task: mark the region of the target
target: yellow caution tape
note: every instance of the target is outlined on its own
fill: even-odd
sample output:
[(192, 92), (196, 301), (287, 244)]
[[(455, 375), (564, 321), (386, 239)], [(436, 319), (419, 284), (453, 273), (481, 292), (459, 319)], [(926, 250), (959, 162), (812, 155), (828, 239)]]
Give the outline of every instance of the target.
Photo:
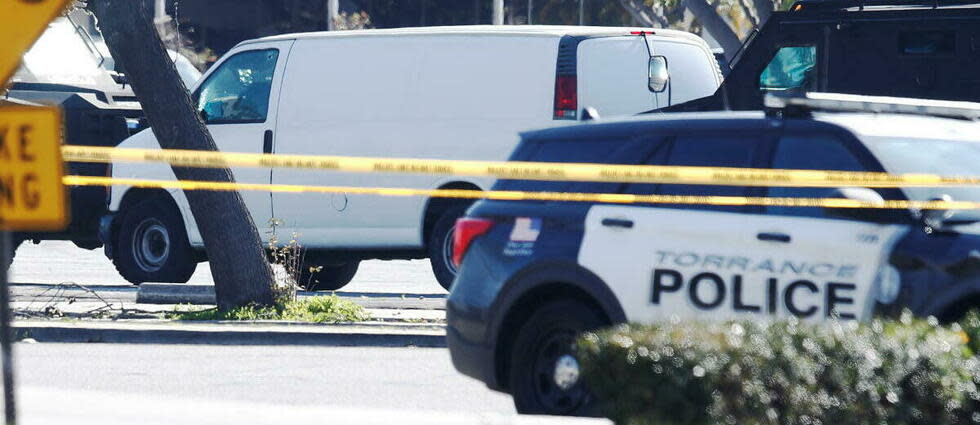
[(63, 146), (64, 161), (110, 163), (114, 162), (165, 163), (175, 166), (205, 168), (224, 167), (290, 168), (327, 170), (362, 173), (401, 173), (480, 176), (502, 179), (564, 181), (585, 181), (627, 183), (701, 184), (747, 186), (814, 187), (932, 187), (980, 185), (980, 176), (942, 176), (930, 174), (909, 174), (893, 175), (889, 173), (708, 167), (593, 164), (573, 163), (468, 161), (423, 159), (396, 159), (330, 156), (315, 156), (210, 152), (182, 150), (131, 149), (73, 146)]
[(234, 183), (199, 181), (167, 181), (140, 179), (78, 176), (64, 176), (63, 183), (70, 186), (110, 186), (115, 185), (148, 188), (195, 190), (232, 191), (242, 190), (287, 193), (336, 193), (393, 196), (422, 196), (447, 198), (505, 200), (514, 201), (556, 201), (625, 204), (681, 204), (735, 206), (772, 206), (846, 208), (962, 210), (980, 209), (980, 202), (960, 201), (885, 201), (881, 204), (848, 199), (832, 198), (784, 198), (717, 196), (647, 195), (578, 193), (464, 190), (348, 187)]

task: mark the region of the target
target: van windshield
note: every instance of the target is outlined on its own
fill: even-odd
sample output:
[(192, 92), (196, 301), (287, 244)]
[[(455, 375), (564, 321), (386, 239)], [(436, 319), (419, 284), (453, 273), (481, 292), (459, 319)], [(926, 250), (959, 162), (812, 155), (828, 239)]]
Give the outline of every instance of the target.
[[(881, 162), (887, 172), (895, 174), (922, 173), (946, 176), (968, 176), (975, 175), (980, 158), (980, 143), (971, 141), (912, 138), (881, 137), (866, 137), (868, 147)], [(945, 194), (951, 196), (953, 200), (980, 202), (980, 187), (971, 186), (959, 187), (926, 187), (902, 188), (910, 200), (928, 200), (940, 197)], [(980, 219), (980, 211), (969, 210), (956, 213), (956, 217), (962, 219)]]

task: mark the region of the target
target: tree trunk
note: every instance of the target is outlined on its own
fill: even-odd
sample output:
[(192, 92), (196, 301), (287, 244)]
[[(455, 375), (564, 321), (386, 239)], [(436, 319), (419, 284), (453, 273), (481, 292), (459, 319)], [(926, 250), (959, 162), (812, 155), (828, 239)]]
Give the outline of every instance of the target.
[(726, 58), (730, 60), (741, 46), (741, 41), (737, 35), (723, 18), (719, 14), (716, 9), (704, 0), (683, 0), (684, 6), (691, 11), (709, 34), (717, 40), (721, 47), (724, 49)]
[[(141, 102), (145, 115), (162, 148), (218, 151), (208, 130), (196, 111), (191, 99), (153, 26), (146, 1), (122, 0), (89, 0), (89, 8), (95, 15), (112, 56), (123, 66), (133, 90)], [(215, 288), (218, 307), (223, 310), (250, 304), (269, 305), (273, 303), (273, 276), (257, 230), (239, 192), (185, 191), (186, 196), (208, 252)], [(225, 182), (235, 181), (228, 168), (187, 168), (173, 167), (177, 179)]]

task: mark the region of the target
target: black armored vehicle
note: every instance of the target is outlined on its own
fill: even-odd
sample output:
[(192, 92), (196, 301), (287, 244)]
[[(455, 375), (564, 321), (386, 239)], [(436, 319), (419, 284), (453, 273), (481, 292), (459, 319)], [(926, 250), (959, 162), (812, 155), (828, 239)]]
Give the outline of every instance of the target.
[[(78, 16), (67, 15), (54, 20), (33, 47), (24, 55), (21, 67), (6, 87), (0, 86), (0, 102), (12, 104), (58, 106), (63, 110), (65, 144), (87, 146), (115, 146), (129, 136), (144, 127), (141, 106), (122, 74), (113, 71), (111, 58), (91, 35)], [(98, 237), (98, 220), (104, 215), (108, 198), (106, 189), (97, 187), (78, 187), (70, 189), (70, 225), (65, 231), (54, 233), (14, 233), (13, 250), (24, 241), (57, 240), (70, 240), (81, 248), (94, 249), (102, 245)], [(107, 176), (111, 174), (109, 165), (90, 163), (67, 163), (66, 174), (89, 176)]]
[(714, 95), (659, 110), (671, 112), (724, 110), (759, 110), (763, 108), (763, 96), (768, 93), (801, 94), (807, 92), (824, 92), (961, 101), (980, 101), (980, 3), (963, 1), (843, 0), (803, 0), (796, 3), (787, 11), (775, 12), (763, 26), (748, 38), (743, 48), (733, 59), (731, 69), (722, 85)]

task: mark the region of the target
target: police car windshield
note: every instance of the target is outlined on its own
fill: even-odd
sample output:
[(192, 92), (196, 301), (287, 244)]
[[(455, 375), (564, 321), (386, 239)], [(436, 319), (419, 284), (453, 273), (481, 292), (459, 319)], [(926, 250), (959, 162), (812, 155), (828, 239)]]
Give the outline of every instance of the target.
[[(866, 136), (867, 145), (889, 173), (897, 174), (908, 173), (924, 173), (951, 176), (968, 176), (976, 174), (977, 166), (980, 161), (980, 143), (974, 141), (870, 136)], [(902, 188), (910, 200), (927, 200), (937, 198), (945, 194), (951, 196), (954, 200), (969, 201), (980, 201), (980, 187), (973, 186), (933, 188), (926, 187)], [(972, 210), (959, 212), (956, 218), (980, 219), (980, 211)]]

